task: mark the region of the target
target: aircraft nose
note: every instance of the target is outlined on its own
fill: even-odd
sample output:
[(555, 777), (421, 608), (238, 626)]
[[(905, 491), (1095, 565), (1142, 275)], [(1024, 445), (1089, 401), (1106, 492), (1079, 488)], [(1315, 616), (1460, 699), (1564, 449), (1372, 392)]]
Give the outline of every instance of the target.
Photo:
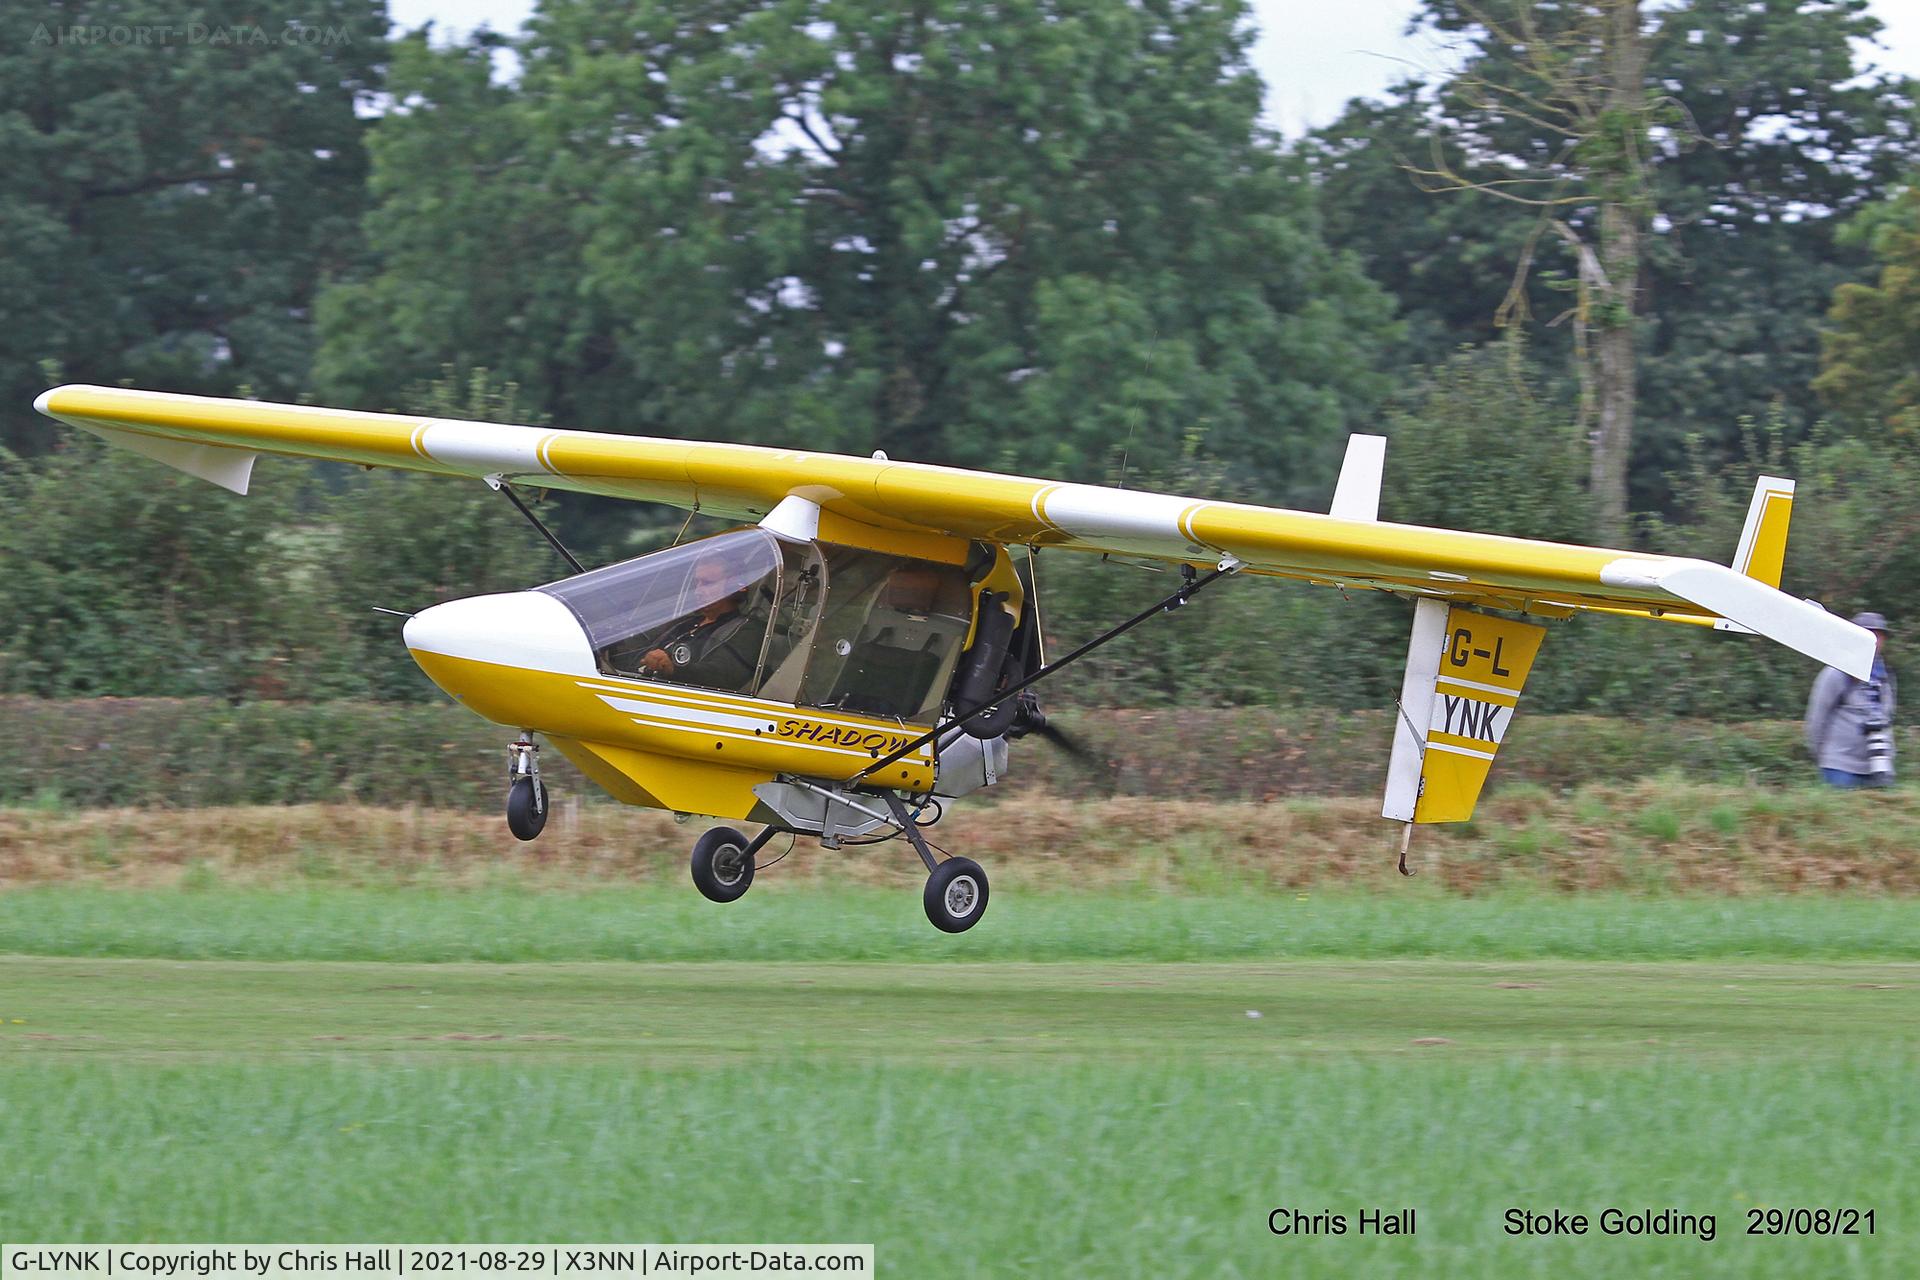
[(437, 658), (450, 658), (516, 668), (588, 676), (597, 674), (589, 639), (573, 613), (556, 598), (536, 590), (472, 597), (433, 606), (412, 616), (403, 627), (404, 642), (429, 675), (440, 681)]

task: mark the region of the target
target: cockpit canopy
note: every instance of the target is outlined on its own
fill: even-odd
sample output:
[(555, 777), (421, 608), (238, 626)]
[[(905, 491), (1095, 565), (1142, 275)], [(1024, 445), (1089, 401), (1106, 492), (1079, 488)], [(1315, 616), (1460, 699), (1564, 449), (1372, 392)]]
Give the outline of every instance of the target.
[(940, 709), (970, 623), (970, 585), (963, 567), (846, 546), (786, 540), (760, 528), (731, 532), (591, 571), (538, 588), (566, 604), (585, 628), (600, 671), (610, 676), (703, 688), (791, 703), (931, 724)]

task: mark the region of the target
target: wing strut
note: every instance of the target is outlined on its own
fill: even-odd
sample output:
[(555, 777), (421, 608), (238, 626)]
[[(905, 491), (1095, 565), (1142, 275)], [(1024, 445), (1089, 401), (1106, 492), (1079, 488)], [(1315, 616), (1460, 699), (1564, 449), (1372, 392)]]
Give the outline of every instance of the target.
[(489, 486), (503, 493), (517, 510), (526, 518), (576, 574), (586, 572), (583, 566), (536, 515), (520, 499), (504, 476), (495, 474), (483, 478)]
[(1190, 564), (1180, 565), (1183, 581), (1181, 587), (1153, 605), (1080, 646), (1055, 662), (1043, 666), (1025, 678), (996, 693), (992, 700), (943, 722), (873, 763), (845, 781), (855, 783), (894, 763), (954, 730), (965, 726), (1050, 675), (1160, 613), (1169, 613), (1186, 604), (1191, 596), (1212, 583), (1240, 571), (1242, 563), (1230, 555), (1222, 559), (1216, 570), (1198, 577)]

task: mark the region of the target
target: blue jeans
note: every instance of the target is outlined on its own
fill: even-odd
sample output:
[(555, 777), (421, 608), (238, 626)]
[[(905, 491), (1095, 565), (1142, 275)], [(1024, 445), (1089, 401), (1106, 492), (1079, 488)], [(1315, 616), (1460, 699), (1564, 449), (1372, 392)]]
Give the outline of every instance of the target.
[(1823, 781), (1835, 787), (1846, 789), (1876, 787), (1886, 786), (1891, 780), (1890, 775), (1860, 774), (1837, 769), (1823, 768), (1820, 771)]

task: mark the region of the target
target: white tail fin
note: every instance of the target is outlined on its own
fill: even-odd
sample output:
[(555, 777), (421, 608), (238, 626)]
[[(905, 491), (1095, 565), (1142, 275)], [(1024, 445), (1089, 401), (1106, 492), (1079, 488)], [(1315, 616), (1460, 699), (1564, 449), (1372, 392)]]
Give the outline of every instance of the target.
[[(1758, 478), (1740, 539), (1730, 567), (1741, 574), (1778, 589), (1781, 579), (1795, 485), (1794, 480), (1763, 475)], [(1718, 630), (1751, 633), (1751, 628), (1722, 618), (1714, 624)]]
[(1377, 521), (1386, 443), (1385, 437), (1371, 435), (1351, 434), (1329, 511), (1330, 515), (1344, 519)]

